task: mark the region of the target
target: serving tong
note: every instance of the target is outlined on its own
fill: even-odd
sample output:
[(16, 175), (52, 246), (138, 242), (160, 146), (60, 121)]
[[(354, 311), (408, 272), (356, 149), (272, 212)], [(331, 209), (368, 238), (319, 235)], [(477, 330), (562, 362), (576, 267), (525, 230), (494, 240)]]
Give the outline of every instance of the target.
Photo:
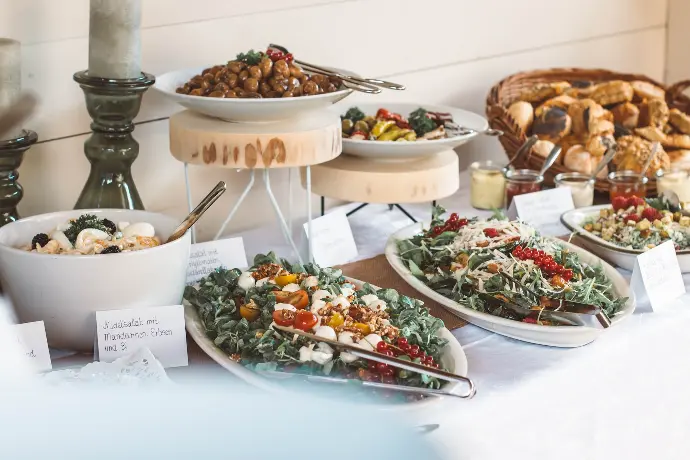
[[(420, 388), (394, 384), (388, 384), (377, 382), (362, 381), (361, 385), (367, 387), (433, 396), (449, 396), (467, 399), (472, 398), (476, 393), (476, 389), (472, 379), (439, 369), (429, 367), (412, 362), (370, 351), (348, 344), (335, 341), (314, 335), (298, 329), (273, 324), (273, 328), (288, 333), (295, 334), (316, 342), (326, 343), (332, 347), (349, 353), (357, 357), (386, 364), (396, 368), (427, 375), (446, 381), (466, 384), (468, 390), (464, 393), (460, 393), (439, 389)], [(309, 381), (333, 383), (349, 383), (353, 380), (327, 376), (305, 376)], [(281, 372), (267, 372), (269, 373), (286, 374)]]
[[(377, 94), (381, 93), (381, 88), (395, 90), (406, 90), (405, 86), (399, 84), (378, 79), (362, 78), (352, 75), (344, 74), (334, 70), (308, 63), (300, 60), (294, 59), (294, 63), (300, 65), (305, 71), (322, 75), (336, 77), (341, 79), (346, 87), (357, 91), (372, 94)], [(269, 44), (269, 48), (273, 48), (281, 51), (285, 54), (290, 53), (285, 47), (275, 44)]]

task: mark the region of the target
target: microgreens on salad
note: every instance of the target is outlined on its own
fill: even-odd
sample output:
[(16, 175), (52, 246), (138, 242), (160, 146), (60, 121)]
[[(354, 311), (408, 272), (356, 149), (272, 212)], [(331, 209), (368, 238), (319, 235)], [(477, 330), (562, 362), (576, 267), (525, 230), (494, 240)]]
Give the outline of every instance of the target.
[(248, 270), (218, 268), (195, 286), (186, 286), (183, 298), (197, 310), (208, 337), (233, 360), (256, 371), (283, 371), (314, 375), (336, 375), (348, 378), (438, 389), (441, 383), (438, 379), (391, 367), (336, 350), (324, 343), (315, 343), (306, 338), (276, 329), (273, 324), (303, 330), (322, 337), (440, 369), (441, 353), (448, 341), (437, 335), (443, 325), (443, 321), (432, 316), (422, 302), (403, 295), (392, 289), (378, 289), (366, 283), (359, 288), (348, 281), (339, 269), (319, 267), (315, 264), (300, 265), (277, 259), (273, 253), (256, 255), (253, 267)]
[(538, 311), (540, 306), (510, 287), (500, 272), (506, 273), (528, 288), (540, 295), (600, 306), (611, 317), (627, 303), (627, 299), (616, 296), (612, 283), (605, 275), (602, 267), (585, 264), (577, 255), (553, 240), (540, 236), (536, 230), (524, 223), (495, 217), (488, 220), (464, 219), (453, 213), (446, 219), (441, 219), (444, 209), (437, 206), (429, 229), (411, 238), (398, 241), (399, 255), (412, 274), (435, 291), (469, 308), (518, 321), (554, 326), (552, 321), (529, 315), (522, 315), (514, 310), (498, 307), (485, 301), (479, 293), (487, 293), (498, 298), (510, 298), (522, 307)]

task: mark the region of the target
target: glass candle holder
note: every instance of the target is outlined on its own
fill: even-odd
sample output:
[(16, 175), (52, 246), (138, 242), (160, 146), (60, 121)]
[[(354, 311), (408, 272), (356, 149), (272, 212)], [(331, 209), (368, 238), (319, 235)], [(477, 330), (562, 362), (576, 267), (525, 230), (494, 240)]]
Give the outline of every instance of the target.
[(514, 196), (541, 191), (544, 178), (537, 170), (522, 169), (520, 170), (508, 170), (505, 175), (506, 180), (505, 191), (505, 203), (506, 207), (509, 207)]
[(661, 170), (657, 172), (657, 190), (659, 195), (668, 190), (675, 192), (678, 196), (681, 202), (690, 202), (690, 173), (687, 171), (679, 169), (674, 169), (667, 171), (663, 171)]
[(642, 198), (646, 198), (646, 186), (648, 182), (648, 178), (633, 171), (625, 170), (623, 171), (619, 171), (611, 172), (608, 176), (610, 200), (613, 201), (614, 198), (618, 196), (622, 196), (626, 197), (635, 196)]
[(504, 166), (492, 161), (485, 161), (481, 162), (475, 162), (470, 165), (471, 177), (471, 187), (470, 191), (471, 197), (471, 204), (474, 208), (481, 209), (501, 209), (504, 205), (506, 180), (502, 170)]
[(571, 191), (574, 206), (577, 208), (590, 206), (593, 204), (594, 192), (594, 182), (589, 175), (577, 172), (569, 172), (567, 173), (561, 173), (555, 176), (554, 181), (556, 187), (569, 187)]

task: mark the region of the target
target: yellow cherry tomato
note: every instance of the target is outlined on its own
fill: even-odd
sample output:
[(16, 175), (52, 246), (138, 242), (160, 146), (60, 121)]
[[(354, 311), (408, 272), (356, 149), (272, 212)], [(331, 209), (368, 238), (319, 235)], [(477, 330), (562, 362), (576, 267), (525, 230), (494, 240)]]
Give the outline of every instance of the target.
[(328, 323), (328, 326), (335, 328), (342, 325), (344, 322), (344, 318), (341, 313), (335, 312), (331, 317)]
[(257, 305), (252, 302), (249, 304), (245, 304), (241, 305), (239, 309), (240, 313), (240, 316), (250, 322), (252, 322), (258, 319), (260, 315), (261, 311)]
[(367, 335), (370, 334), (371, 330), (368, 324), (362, 323), (354, 323), (353, 326), (359, 330), (363, 335)]
[(290, 274), (286, 275), (282, 275), (276, 276), (274, 280), (276, 284), (282, 287), (283, 287), (289, 284), (294, 283), (297, 281), (297, 275), (295, 274)]

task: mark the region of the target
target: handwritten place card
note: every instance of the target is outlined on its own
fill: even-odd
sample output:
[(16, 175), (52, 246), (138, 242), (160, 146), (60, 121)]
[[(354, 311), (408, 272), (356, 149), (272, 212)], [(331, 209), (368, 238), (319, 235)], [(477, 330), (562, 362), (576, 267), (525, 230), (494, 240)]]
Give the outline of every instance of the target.
[(98, 360), (109, 362), (144, 347), (148, 348), (161, 363), (165, 367), (188, 366), (184, 312), (183, 305), (105, 311), (96, 312), (98, 356)]
[(649, 303), (653, 311), (658, 311), (662, 309), (671, 301), (685, 294), (686, 290), (673, 242), (668, 241), (637, 256), (631, 280), (631, 287), (640, 306)]
[(507, 213), (508, 217), (512, 219), (519, 218), (537, 229), (542, 235), (549, 236), (557, 236), (569, 234), (569, 230), (561, 223), (560, 218), (563, 213), (573, 209), (574, 207), (570, 187), (561, 187), (553, 189), (545, 190), (538, 192), (514, 196)]
[(0, 333), (9, 334), (10, 340), (14, 339), (19, 349), (25, 356), (29, 365), (37, 372), (43, 372), (52, 370), (52, 365), (48, 347), (44, 323), (43, 321), (33, 322), (8, 326), (0, 331)]
[(193, 244), (191, 247), (187, 277), (187, 284), (194, 284), (217, 268), (222, 266), (228, 268), (243, 268), (248, 267), (244, 245), (242, 237), (236, 237), (201, 243)]
[(357, 257), (358, 253), (357, 249), (349, 222), (345, 213), (341, 211), (336, 211), (314, 219), (312, 221), (313, 238), (309, 233), (308, 222), (303, 225), (308, 238), (312, 241), (314, 259), (316, 263), (322, 266), (328, 267), (348, 262)]

